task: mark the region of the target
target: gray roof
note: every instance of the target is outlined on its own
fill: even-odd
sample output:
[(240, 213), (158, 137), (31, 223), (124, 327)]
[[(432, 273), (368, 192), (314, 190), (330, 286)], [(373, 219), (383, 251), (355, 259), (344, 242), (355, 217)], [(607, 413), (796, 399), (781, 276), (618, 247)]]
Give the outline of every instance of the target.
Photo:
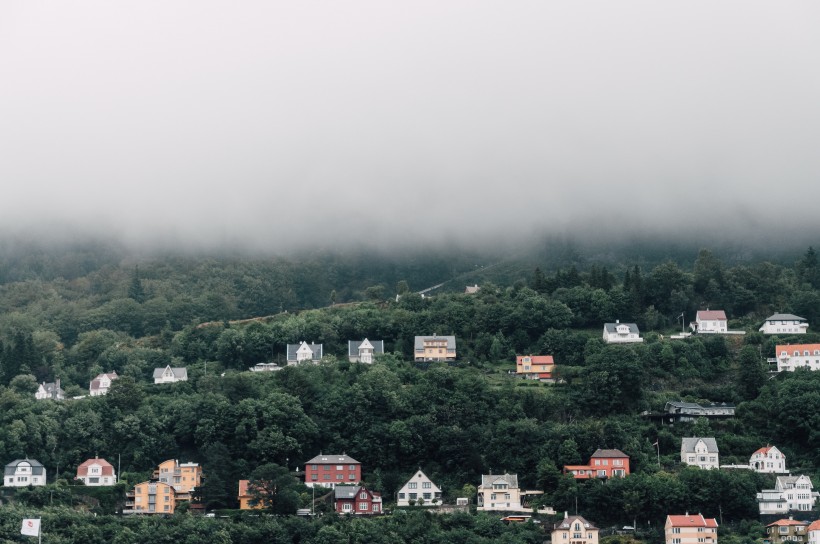
[[(798, 479), (802, 478), (806, 475), (800, 475), (796, 476), (778, 476), (776, 479), (776, 489), (781, 491), (793, 488), (796, 483)], [(813, 485), (810, 478), (806, 476), (809, 481), (813, 489)]]
[(321, 454), (305, 462), (305, 464), (361, 464), (360, 462), (344, 454), (341, 455), (337, 454)]
[(682, 440), (682, 444), (681, 451), (690, 453), (693, 452), (699, 440), (702, 440), (711, 454), (711, 452), (718, 453), (719, 451), (715, 439), (712, 437), (684, 437)]
[(702, 408), (700, 404), (690, 402), (678, 401), (668, 401), (665, 405), (679, 408), (698, 409)]
[(616, 327), (619, 325), (625, 325), (629, 327), (629, 333), (639, 334), (639, 329), (635, 323), (604, 323), (604, 330), (609, 333), (616, 333)]
[(577, 521), (581, 523), (585, 528), (596, 529), (598, 528), (593, 524), (581, 516), (577, 515), (573, 515), (566, 518), (554, 524), (554, 530), (563, 529), (568, 529)]
[[(365, 341), (363, 340), (361, 341), (349, 340), (348, 345), (348, 357), (358, 357), (359, 353), (359, 346)], [(367, 340), (374, 347), (373, 353), (378, 355), (379, 354), (384, 354), (384, 344), (383, 340)]]
[(49, 399), (59, 399), (64, 397), (64, 391), (59, 385), (59, 381), (50, 383), (42, 382), (41, 386)]
[(806, 321), (806, 319), (802, 317), (796, 316), (792, 314), (782, 314), (778, 313), (768, 317), (765, 321)]
[(44, 467), (39, 461), (32, 459), (17, 459), (6, 465), (4, 471), (4, 475), (15, 475), (17, 467), (20, 463), (25, 462), (29, 463), (31, 467), (33, 475), (42, 475), (44, 472)]
[[(172, 371), (176, 379), (187, 379), (187, 369), (183, 367), (181, 368), (178, 367), (176, 368), (171, 367), (171, 371)], [(161, 368), (155, 368), (153, 374), (153, 378), (160, 378), (168, 367)]]
[[(287, 348), (286, 361), (297, 361), (297, 352), (302, 343), (298, 344), (287, 344)], [(307, 346), (312, 350), (312, 361), (319, 361), (322, 357), (323, 345), (311, 343)]]
[(493, 483), (499, 480), (505, 480), (510, 488), (518, 488), (517, 474), (508, 474), (496, 475), (491, 474), (487, 475), (482, 475), (482, 479), (481, 486), (486, 489), (491, 487)]
[(617, 449), (597, 449), (591, 456), (593, 458), (601, 457), (612, 458), (618, 457), (627, 458), (630, 457), (621, 451)]
[(446, 339), (447, 343), (447, 350), (456, 350), (456, 341), (455, 336), (445, 336), (433, 335), (431, 336), (415, 336), (414, 349), (419, 351), (424, 349), (424, 341), (429, 340)]
[(354, 499), (358, 492), (361, 486), (355, 485), (354, 486), (348, 485), (337, 485), (334, 489), (334, 499)]

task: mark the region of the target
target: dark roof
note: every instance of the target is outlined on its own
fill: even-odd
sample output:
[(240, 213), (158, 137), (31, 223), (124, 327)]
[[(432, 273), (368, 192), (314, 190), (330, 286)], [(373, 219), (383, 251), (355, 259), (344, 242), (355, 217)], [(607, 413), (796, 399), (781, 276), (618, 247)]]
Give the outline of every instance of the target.
[(554, 524), (554, 530), (565, 529), (570, 529), (573, 524), (577, 521), (583, 525), (585, 529), (597, 529), (597, 527), (593, 524), (581, 516), (577, 515), (572, 515), (574, 516), (569, 516), (558, 522)]
[(774, 314), (765, 319), (765, 321), (784, 321), (782, 320), (791, 321), (806, 321), (806, 319), (792, 314), (783, 314), (777, 313), (779, 314)]
[(361, 487), (357, 485), (353, 486), (345, 485), (337, 485), (334, 489), (334, 498), (338, 500), (339, 499), (354, 499), (356, 495)]
[(628, 326), (630, 333), (639, 334), (638, 326), (634, 323), (604, 323), (604, 329), (609, 333), (617, 333), (616, 327), (620, 325)]
[[(349, 348), (348, 353), (348, 357), (358, 357), (359, 353), (359, 347), (365, 340), (360, 341), (350, 340), (348, 343)], [(384, 354), (384, 344), (383, 340), (370, 340), (366, 339), (373, 347), (373, 354)]]
[(694, 449), (700, 439), (702, 440), (710, 453), (716, 453), (719, 451), (714, 437), (684, 437), (682, 440), (682, 451), (687, 452), (694, 452)]
[(598, 449), (592, 454), (591, 458), (629, 458), (629, 456), (625, 454), (621, 451), (617, 449)]
[(312, 351), (311, 361), (317, 361), (321, 360), (323, 347), (322, 344), (316, 344), (312, 343), (308, 344), (305, 341), (298, 344), (287, 344), (287, 350), (286, 361), (297, 361), (297, 352), (302, 344), (306, 344)]
[(344, 454), (341, 455), (337, 454), (319, 454), (319, 455), (305, 462), (305, 464), (361, 464), (360, 462)]
[(447, 340), (447, 350), (456, 350), (456, 341), (455, 336), (445, 336), (433, 335), (431, 336), (415, 336), (414, 349), (420, 351), (424, 349), (424, 342), (431, 340)]
[(21, 463), (27, 462), (31, 467), (32, 473), (34, 475), (40, 475), (44, 473), (44, 467), (39, 461), (32, 459), (16, 459), (10, 463), (5, 466), (4, 475), (12, 475), (16, 474), (17, 466)]

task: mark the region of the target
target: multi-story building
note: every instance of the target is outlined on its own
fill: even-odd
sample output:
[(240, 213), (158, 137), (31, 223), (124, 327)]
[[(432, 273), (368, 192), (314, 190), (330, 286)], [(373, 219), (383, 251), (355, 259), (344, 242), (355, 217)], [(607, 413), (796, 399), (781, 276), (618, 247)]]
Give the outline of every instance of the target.
[(782, 519), (774, 522), (766, 526), (767, 537), (763, 540), (768, 544), (789, 544), (797, 542), (808, 542), (808, 522), (795, 520), (790, 517), (787, 519)]
[(414, 475), (399, 491), (397, 495), (397, 506), (403, 506), (416, 505), (429, 506), (440, 502), (442, 494), (441, 489), (437, 486), (419, 469)]
[(552, 544), (598, 544), (599, 540), (599, 529), (580, 515), (568, 516), (565, 512), (565, 518), (559, 522), (554, 524), (552, 534)]
[(797, 344), (793, 345), (776, 345), (776, 357), (777, 369), (779, 372), (786, 371), (793, 371), (798, 368), (807, 368), (811, 370), (820, 370), (820, 344)]
[(759, 331), (765, 334), (806, 334), (808, 326), (807, 319), (791, 314), (774, 314), (765, 320)]
[(327, 455), (321, 453), (305, 463), (305, 485), (309, 487), (317, 486), (333, 488), (338, 485), (350, 485), (360, 483), (362, 471), (361, 463), (345, 454)]
[(124, 514), (173, 514), (176, 506), (175, 492), (172, 486), (166, 483), (151, 480), (136, 485), (133, 490), (126, 493), (126, 500)]
[(551, 382), (555, 381), (555, 376), (554, 372), (555, 366), (553, 356), (549, 355), (520, 355), (516, 357), (516, 373), (520, 376), (530, 379)]
[(250, 480), (239, 480), (238, 485), (238, 497), (240, 508), (241, 510), (262, 509), (264, 508), (264, 504), (262, 504), (252, 492), (253, 490), (250, 484)]
[(717, 544), (717, 520), (713, 518), (706, 518), (701, 514), (691, 514), (687, 513), (684, 515), (668, 515), (665, 524), (665, 544)]
[(3, 485), (9, 487), (17, 487), (42, 486), (46, 485), (46, 469), (39, 461), (32, 459), (25, 458), (15, 460), (5, 466)]
[(735, 405), (726, 403), (713, 403), (706, 405), (701, 405), (696, 403), (680, 401), (668, 401), (665, 405), (664, 410), (667, 415), (664, 419), (668, 421), (689, 422), (695, 422), (699, 417), (714, 418), (727, 418), (735, 416)]
[(87, 486), (112, 486), (117, 482), (116, 473), (113, 466), (104, 459), (95, 458), (87, 460), (78, 466), (75, 479), (81, 481)]
[(178, 460), (170, 459), (160, 464), (153, 474), (153, 479), (163, 483), (169, 484), (173, 487), (177, 501), (187, 501), (191, 500), (193, 490), (201, 485), (202, 473), (202, 467), (197, 463), (179, 463)]
[(337, 485), (334, 489), (334, 510), (340, 514), (373, 515), (377, 515), (382, 513), (382, 499), (379, 493), (370, 491), (364, 486)]
[(592, 455), (587, 465), (566, 465), (563, 473), (572, 474), (575, 479), (624, 477), (630, 473), (629, 456), (616, 449), (598, 449)]
[(812, 510), (820, 494), (813, 491), (813, 485), (809, 476), (805, 475), (797, 476), (777, 476), (775, 483), (775, 489), (769, 490), (763, 490), (757, 494), (760, 514), (786, 514), (791, 511), (804, 512)]
[(446, 361), (455, 360), (456, 356), (456, 341), (455, 336), (415, 336), (414, 349), (414, 361)]
[(620, 323), (619, 320), (614, 323), (605, 323), (603, 329), (603, 340), (607, 343), (638, 343), (643, 342), (637, 324), (633, 323)]
[(699, 467), (703, 469), (719, 469), (719, 451), (714, 437), (683, 437), (681, 445), (681, 462), (690, 465)]
[(530, 491), (520, 490), (517, 474), (510, 474), (496, 475), (482, 475), (481, 483), (477, 489), (477, 510), (486, 511), (532, 512), (532, 508), (524, 504), (529, 497), (542, 494), (542, 491)]
[(366, 338), (362, 341), (348, 340), (348, 358), (350, 362), (357, 362), (370, 364), (374, 362), (375, 356), (384, 354), (384, 342), (381, 340), (375, 341), (371, 341)]
[(113, 371), (109, 373), (102, 373), (96, 376), (90, 383), (89, 392), (90, 396), (99, 396), (107, 394), (113, 380), (116, 380), (119, 376)]
[(306, 362), (319, 363), (323, 356), (323, 344), (307, 344), (304, 340), (298, 344), (287, 344), (286, 349), (286, 357), (287, 365), (291, 366)]
[(756, 472), (764, 473), (787, 474), (786, 465), (786, 456), (778, 449), (774, 446), (768, 446), (761, 448), (754, 452), (750, 458), (749, 466)]

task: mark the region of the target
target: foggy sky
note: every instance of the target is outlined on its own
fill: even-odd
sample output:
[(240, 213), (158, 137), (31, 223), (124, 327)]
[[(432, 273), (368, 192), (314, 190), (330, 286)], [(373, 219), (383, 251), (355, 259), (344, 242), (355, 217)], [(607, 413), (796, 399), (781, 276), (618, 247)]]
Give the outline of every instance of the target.
[(280, 248), (303, 244), (327, 247), (350, 240), (388, 246), (446, 240), (508, 239), (540, 232), (586, 232), (607, 236), (628, 231), (668, 233), (683, 237), (694, 231), (748, 236), (793, 231), (815, 236), (820, 220), (820, 7), (814, 1), (441, 1), (384, 2), (142, 0), (138, 2), (20, 0), (0, 3), (0, 225), (5, 233), (34, 230), (105, 232), (133, 242), (142, 240), (210, 246), (228, 244)]

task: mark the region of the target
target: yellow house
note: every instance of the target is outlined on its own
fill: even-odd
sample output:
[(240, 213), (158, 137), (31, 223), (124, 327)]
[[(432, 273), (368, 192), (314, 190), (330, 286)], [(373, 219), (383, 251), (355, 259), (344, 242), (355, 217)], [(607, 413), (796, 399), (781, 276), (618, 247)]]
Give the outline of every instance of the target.
[(190, 501), (192, 492), (197, 487), (201, 486), (202, 470), (198, 463), (179, 463), (178, 460), (170, 459), (160, 464), (153, 474), (153, 478), (161, 482), (172, 486), (176, 494), (176, 501)]
[(456, 356), (456, 341), (455, 336), (435, 336), (416, 336), (414, 344), (414, 357), (415, 361), (448, 361), (455, 360)]
[(263, 509), (264, 505), (257, 501), (250, 492), (249, 486), (250, 480), (239, 480), (239, 486), (238, 497), (241, 510)]
[(568, 517), (565, 513), (565, 518), (559, 522), (555, 524), (552, 533), (552, 544), (598, 544), (599, 540), (599, 529), (584, 518), (577, 515)]
[(122, 513), (151, 514), (173, 514), (176, 506), (175, 493), (173, 487), (163, 482), (151, 481), (147, 481), (136, 485), (134, 489), (126, 494), (126, 507)]

